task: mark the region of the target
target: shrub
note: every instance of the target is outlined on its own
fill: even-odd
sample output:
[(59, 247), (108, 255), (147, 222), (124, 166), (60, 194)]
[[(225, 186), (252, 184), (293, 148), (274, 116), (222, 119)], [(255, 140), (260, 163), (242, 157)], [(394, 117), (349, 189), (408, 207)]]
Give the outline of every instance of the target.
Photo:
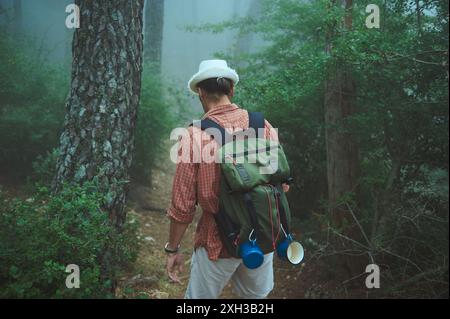
[[(127, 223), (124, 231), (120, 234), (110, 225), (107, 214), (100, 209), (103, 198), (96, 190), (95, 183), (88, 183), (83, 186), (68, 185), (59, 194), (51, 196), (47, 188), (43, 187), (38, 190), (35, 195), (25, 200), (11, 199), (0, 193), (0, 298), (98, 298), (113, 297), (111, 287), (112, 283), (102, 268), (107, 255), (108, 264), (112, 265), (108, 274), (114, 276), (137, 257), (136, 224)], [(77, 264), (80, 269), (80, 289), (68, 289), (65, 285), (66, 275), (65, 269), (68, 264)]]

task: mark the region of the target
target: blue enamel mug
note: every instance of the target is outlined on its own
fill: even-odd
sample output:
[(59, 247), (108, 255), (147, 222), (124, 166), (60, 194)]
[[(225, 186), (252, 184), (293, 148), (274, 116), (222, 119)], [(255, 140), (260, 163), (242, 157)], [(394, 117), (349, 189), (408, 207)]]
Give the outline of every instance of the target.
[(261, 266), (264, 260), (264, 255), (262, 251), (256, 242), (256, 240), (250, 240), (243, 243), (239, 246), (240, 248), (240, 255), (243, 260), (244, 265), (249, 269), (253, 269), (257, 268)]
[(290, 234), (285, 237), (285, 239), (277, 245), (277, 254), (280, 259), (289, 261), (291, 264), (296, 265), (300, 263), (304, 257), (304, 250), (302, 245), (297, 241), (293, 240), (292, 236)]

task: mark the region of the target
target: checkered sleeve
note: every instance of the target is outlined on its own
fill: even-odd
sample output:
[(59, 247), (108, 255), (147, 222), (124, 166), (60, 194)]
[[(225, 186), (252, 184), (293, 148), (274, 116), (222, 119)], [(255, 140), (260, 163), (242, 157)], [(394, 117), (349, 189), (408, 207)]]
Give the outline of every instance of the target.
[[(194, 146), (192, 133), (192, 129), (190, 127), (188, 134), (184, 134), (179, 141), (178, 158), (175, 175), (173, 180), (172, 193), (172, 199), (171, 204), (167, 212), (169, 217), (178, 222), (183, 223), (191, 223), (194, 217), (197, 199), (198, 168), (199, 164), (193, 162), (193, 148)], [(186, 160), (186, 154), (188, 154), (188, 160)]]

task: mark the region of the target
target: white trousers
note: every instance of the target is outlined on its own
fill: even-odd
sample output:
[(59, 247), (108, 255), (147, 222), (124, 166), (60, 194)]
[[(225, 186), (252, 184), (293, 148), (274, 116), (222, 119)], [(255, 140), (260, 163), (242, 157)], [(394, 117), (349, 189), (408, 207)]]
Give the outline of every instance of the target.
[(249, 299), (261, 299), (266, 297), (272, 290), (274, 285), (273, 262), (273, 252), (265, 255), (263, 264), (259, 267), (255, 269), (249, 269), (243, 264), (242, 259), (230, 258), (224, 258), (213, 261), (209, 259), (205, 248), (201, 247), (195, 250), (192, 256), (191, 265), (191, 270), (189, 282), (185, 296), (186, 299), (217, 299), (228, 282), (231, 280), (233, 287), (233, 291), (242, 298)]

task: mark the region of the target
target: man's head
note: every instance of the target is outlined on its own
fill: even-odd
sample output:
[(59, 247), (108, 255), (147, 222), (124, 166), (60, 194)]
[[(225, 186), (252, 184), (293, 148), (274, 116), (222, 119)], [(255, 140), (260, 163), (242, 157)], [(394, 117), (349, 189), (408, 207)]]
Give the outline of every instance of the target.
[(210, 105), (225, 102), (231, 102), (231, 99), (234, 93), (234, 87), (239, 81), (239, 77), (235, 70), (229, 68), (226, 61), (222, 60), (205, 60), (200, 63), (199, 70), (189, 81), (188, 86), (191, 92), (198, 94), (204, 108), (208, 111)]
[(230, 103), (234, 94), (234, 86), (233, 82), (229, 79), (222, 77), (218, 77), (214, 78), (211, 78), (204, 80), (197, 84), (199, 98), (206, 112), (208, 109), (209, 111), (210, 105), (215, 105), (225, 103), (225, 104)]

